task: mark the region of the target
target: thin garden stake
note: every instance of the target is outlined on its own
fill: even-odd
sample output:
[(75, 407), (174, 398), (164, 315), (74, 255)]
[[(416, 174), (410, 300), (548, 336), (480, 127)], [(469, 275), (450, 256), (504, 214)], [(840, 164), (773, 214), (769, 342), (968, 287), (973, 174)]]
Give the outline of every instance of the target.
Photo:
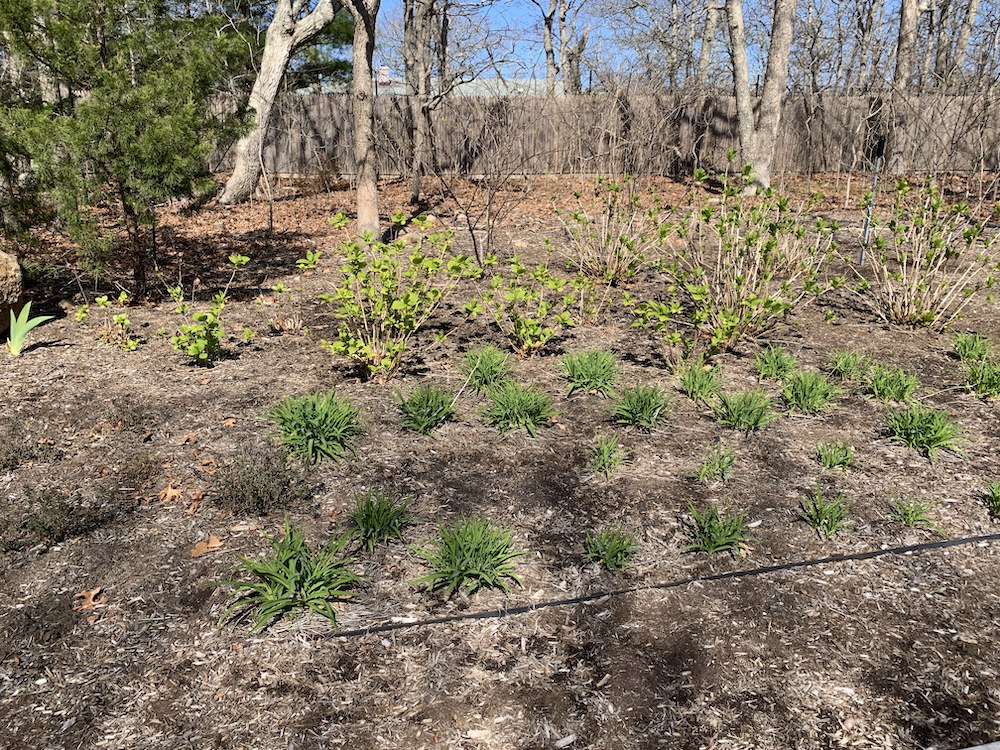
[(880, 171), (883, 162), (886, 140), (885, 136), (879, 136), (875, 144), (873, 149), (876, 160), (873, 181), (873, 185), (868, 204), (863, 230), (862, 246), (860, 256), (860, 264), (863, 265), (866, 257), (866, 249), (869, 243), (871, 223), (875, 203)]

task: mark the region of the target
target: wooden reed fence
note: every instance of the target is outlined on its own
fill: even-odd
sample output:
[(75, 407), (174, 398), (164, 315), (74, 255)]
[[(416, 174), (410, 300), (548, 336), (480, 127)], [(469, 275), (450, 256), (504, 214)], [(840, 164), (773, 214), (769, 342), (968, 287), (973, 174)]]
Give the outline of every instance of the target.
[[(455, 97), (444, 100), (433, 113), (433, 156), (437, 169), (471, 175), (501, 171), (530, 174), (689, 174), (695, 167), (724, 168), (727, 151), (737, 146), (735, 99), (731, 97), (674, 94), (646, 95), (631, 94), (547, 98), (517, 95), (503, 98)], [(1000, 166), (1000, 102), (977, 97), (939, 94), (910, 98), (899, 118), (904, 126), (898, 131), (895, 169), (912, 172), (997, 171)], [(791, 95), (785, 100), (774, 171), (800, 174), (852, 171), (871, 168), (871, 145), (879, 130), (878, 101), (871, 97), (832, 95)], [(265, 167), (275, 173), (350, 175), (353, 167), (350, 97), (342, 95), (288, 95), (281, 97), (265, 150)], [(408, 171), (409, 144), (405, 99), (381, 95), (376, 108), (380, 174), (402, 175)], [(219, 172), (231, 167), (229, 154), (220, 154), (216, 165)]]

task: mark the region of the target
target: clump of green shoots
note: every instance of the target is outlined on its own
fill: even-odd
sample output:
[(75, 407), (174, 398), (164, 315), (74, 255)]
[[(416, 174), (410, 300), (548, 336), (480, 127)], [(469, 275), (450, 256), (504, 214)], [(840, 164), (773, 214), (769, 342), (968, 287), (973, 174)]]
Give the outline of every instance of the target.
[(865, 354), (856, 350), (839, 350), (832, 353), (827, 369), (833, 374), (846, 382), (862, 382), (867, 379), (872, 365), (871, 359)]
[(612, 572), (624, 572), (638, 549), (634, 535), (626, 533), (621, 527), (606, 526), (596, 533), (587, 530), (585, 539), (586, 557), (591, 560), (600, 563), (603, 567)]
[(901, 368), (889, 368), (876, 363), (870, 370), (868, 384), (868, 389), (871, 395), (882, 402), (901, 402), (908, 401), (916, 389), (918, 384), (916, 376), (907, 373)]
[(815, 492), (802, 503), (801, 517), (819, 534), (828, 538), (833, 536), (845, 527), (850, 509), (849, 501), (844, 493), (839, 493), (834, 497), (827, 497), (823, 495), (821, 488), (817, 485)]
[(705, 483), (712, 482), (725, 482), (729, 477), (736, 460), (736, 454), (729, 448), (720, 443), (709, 449), (703, 457), (701, 465), (696, 474), (698, 480)]
[(467, 352), (461, 367), (462, 372), (466, 375), (469, 385), (476, 391), (481, 393), (494, 389), (506, 381), (510, 373), (509, 358), (507, 354), (491, 344)]
[(780, 345), (770, 344), (758, 352), (755, 358), (755, 365), (760, 379), (785, 380), (797, 367), (797, 360)]
[(683, 393), (695, 402), (707, 403), (722, 390), (722, 375), (718, 366), (707, 364), (703, 358), (695, 358), (684, 365), (680, 371), (680, 382)]
[(847, 468), (852, 465), (854, 456), (854, 449), (850, 444), (840, 441), (828, 441), (817, 445), (816, 450), (817, 458), (824, 469)]
[(593, 350), (569, 354), (563, 357), (561, 367), (564, 376), (570, 385), (569, 395), (578, 390), (593, 393), (609, 399), (613, 394), (614, 387), (618, 377), (618, 366), (612, 353), (605, 350)]
[(962, 362), (971, 362), (983, 360), (991, 355), (993, 348), (992, 342), (987, 337), (975, 332), (957, 333), (953, 340), (954, 352)]
[(690, 503), (688, 509), (693, 521), (692, 527), (693, 543), (687, 547), (685, 551), (700, 551), (710, 553), (726, 552), (741, 553), (751, 539), (744, 512), (739, 512), (725, 515), (720, 513), (716, 505), (710, 504), (700, 511)]
[(628, 458), (627, 453), (620, 447), (618, 436), (597, 436), (595, 445), (591, 448), (590, 455), (591, 466), (596, 473), (602, 474), (608, 479), (613, 471), (627, 462)]

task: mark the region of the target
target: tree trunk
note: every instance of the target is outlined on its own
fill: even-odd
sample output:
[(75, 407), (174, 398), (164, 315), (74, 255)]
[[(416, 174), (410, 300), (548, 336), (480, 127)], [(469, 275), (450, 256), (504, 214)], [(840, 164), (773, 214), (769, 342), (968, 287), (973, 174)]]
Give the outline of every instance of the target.
[(427, 167), (427, 144), (429, 140), (431, 81), (433, 61), (434, 0), (407, 0), (404, 18), (404, 59), (407, 88), (407, 102), (410, 128), (411, 156), (410, 203), (418, 203), (422, 193), (422, 179)]
[(918, 17), (917, 0), (901, 0), (899, 29), (896, 50), (896, 67), (893, 75), (890, 119), (887, 125), (890, 155), (887, 161), (890, 172), (898, 174), (904, 170), (904, 156), (902, 152), (902, 135), (905, 131), (907, 121), (906, 112), (907, 105), (906, 94), (911, 85), (916, 61), (916, 44)]
[(543, 46), (546, 63), (546, 88), (548, 96), (554, 96), (556, 92), (556, 85), (558, 70), (555, 53), (554, 28), (559, 0), (549, 0), (547, 9), (541, 4), (541, 0), (532, 0), (542, 13), (543, 31)]
[(769, 186), (784, 93), (787, 83), (792, 34), (792, 24), (797, 0), (776, 0), (764, 81), (756, 118), (753, 109), (753, 102), (750, 90), (742, 0), (726, 0), (726, 6), (736, 99), (741, 160), (752, 167), (754, 184), (765, 188)]
[(352, 82), (357, 216), (359, 233), (372, 232), (377, 238), (380, 227), (377, 186), (377, 171), (374, 124), (374, 111), (373, 60), (375, 41), (375, 24), (381, 0), (350, 0), (349, 7), (354, 18), (353, 67), (353, 78)]
[(718, 10), (711, 1), (706, 6), (706, 14), (697, 67), (696, 82), (699, 87), (703, 87), (707, 84), (710, 67), (712, 51), (715, 39)]
[(233, 172), (226, 184), (219, 200), (224, 205), (239, 203), (250, 197), (260, 178), (263, 170), (262, 149), (278, 91), (290, 60), (295, 51), (315, 38), (332, 19), (340, 7), (339, 0), (320, 0), (315, 9), (303, 18), (298, 18), (305, 5), (304, 0), (278, 0), (271, 23), (267, 30), (260, 69), (250, 94), (249, 107), (253, 115), (251, 130), (238, 141), (235, 147), (235, 160)]

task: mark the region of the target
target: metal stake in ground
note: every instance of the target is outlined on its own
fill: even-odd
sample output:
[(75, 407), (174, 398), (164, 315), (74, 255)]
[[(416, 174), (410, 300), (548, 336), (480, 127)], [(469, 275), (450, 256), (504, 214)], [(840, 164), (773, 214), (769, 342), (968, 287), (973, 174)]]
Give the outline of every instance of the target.
[(876, 140), (874, 145), (873, 152), (875, 159), (875, 166), (873, 180), (873, 185), (868, 204), (863, 230), (862, 244), (860, 256), (860, 264), (863, 265), (865, 261), (865, 255), (866, 249), (869, 243), (871, 223), (881, 167), (883, 161), (886, 143), (886, 139), (885, 135), (879, 135)]

